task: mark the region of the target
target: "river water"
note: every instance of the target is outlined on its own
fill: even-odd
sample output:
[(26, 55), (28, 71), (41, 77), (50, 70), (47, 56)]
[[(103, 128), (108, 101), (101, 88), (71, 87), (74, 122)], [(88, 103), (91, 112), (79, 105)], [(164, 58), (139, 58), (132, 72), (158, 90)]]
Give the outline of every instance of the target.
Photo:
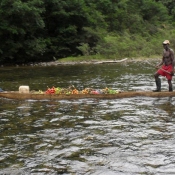
[[(113, 99), (107, 100), (97, 99), (61, 100), (14, 100), (2, 98), (0, 100), (0, 174), (11, 175), (60, 175), (129, 175), (171, 175), (175, 174), (175, 102), (173, 98), (131, 97), (133, 98)], [(66, 87), (73, 84), (78, 89), (89, 87), (97, 89), (102, 89), (106, 87), (122, 90), (141, 90), (146, 91), (154, 89), (155, 85), (153, 75), (155, 70), (143, 62), (138, 62), (128, 63), (127, 62), (120, 64), (80, 65), (75, 65), (39, 67), (7, 67), (1, 68), (0, 83), (0, 87), (5, 90), (18, 90), (19, 85), (29, 85), (31, 90), (45, 90), (49, 87)], [(167, 81), (162, 77), (162, 90), (168, 90)]]

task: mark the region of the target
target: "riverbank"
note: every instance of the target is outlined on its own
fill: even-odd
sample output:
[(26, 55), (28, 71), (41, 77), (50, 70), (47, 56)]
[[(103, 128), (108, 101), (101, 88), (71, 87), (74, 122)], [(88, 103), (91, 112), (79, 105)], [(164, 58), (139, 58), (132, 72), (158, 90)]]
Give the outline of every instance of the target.
[(82, 64), (86, 65), (91, 64), (110, 64), (121, 63), (138, 62), (159, 62), (160, 60), (161, 59), (157, 57), (151, 58), (145, 58), (139, 57), (141, 58), (131, 58), (113, 59), (80, 59), (69, 59), (65, 58), (57, 60), (46, 62), (32, 62), (24, 64), (9, 64), (1, 65), (1, 67), (16, 67), (35, 66), (40, 66), (42, 67), (47, 66), (51, 66), (68, 65), (75, 65)]
[(124, 59), (116, 60), (117, 59), (111, 60), (113, 59), (109, 60), (91, 60), (85, 61), (87, 60), (79, 61), (71, 61), (59, 60), (47, 62), (34, 63), (30, 63), (29, 66), (51, 66), (68, 65), (85, 64), (113, 64), (118, 63), (135, 62), (142, 62), (140, 61), (147, 62), (153, 62), (160, 61), (160, 59), (158, 58), (122, 58)]

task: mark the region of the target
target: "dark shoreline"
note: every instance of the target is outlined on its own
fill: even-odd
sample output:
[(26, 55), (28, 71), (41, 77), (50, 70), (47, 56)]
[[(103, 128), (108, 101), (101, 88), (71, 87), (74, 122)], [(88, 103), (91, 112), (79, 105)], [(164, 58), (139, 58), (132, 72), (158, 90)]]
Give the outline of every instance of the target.
[(67, 65), (78, 65), (82, 64), (86, 65), (95, 64), (113, 64), (128, 63), (133, 62), (131, 63), (138, 62), (152, 62), (150, 63), (156, 62), (161, 60), (159, 59), (148, 58), (146, 59), (133, 59), (123, 58), (125, 59), (117, 60), (110, 60), (96, 61), (98, 60), (90, 61), (70, 61), (66, 62), (56, 61), (45, 62), (35, 63), (31, 63), (27, 65), (30, 66), (52, 66)]
[(99, 64), (113, 64), (122, 63), (126, 63), (133, 62), (131, 63), (138, 62), (156, 62), (160, 60), (158, 59), (149, 58), (147, 59), (136, 59), (132, 58), (128, 59), (129, 58), (123, 58), (125, 59), (117, 60), (107, 60), (99, 61), (95, 60), (91, 61), (64, 61), (66, 62), (58, 61), (41, 62), (32, 62), (24, 64), (25, 63), (21, 64), (5, 64), (3, 65), (2, 63), (1, 67), (18, 67), (39, 66), (43, 67), (48, 66), (70, 65), (78, 65), (82, 64), (82, 65)]

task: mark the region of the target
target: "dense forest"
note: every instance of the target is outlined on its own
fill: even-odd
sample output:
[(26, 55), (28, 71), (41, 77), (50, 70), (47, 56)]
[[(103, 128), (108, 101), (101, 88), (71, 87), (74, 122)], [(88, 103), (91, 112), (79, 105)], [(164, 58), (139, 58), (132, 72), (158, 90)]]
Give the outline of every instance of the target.
[(0, 63), (21, 63), (45, 61), (49, 61), (62, 58), (69, 57), (88, 56), (86, 57), (92, 56), (110, 58), (136, 57), (140, 56), (145, 57), (161, 54), (162, 44), (163, 40), (169, 39), (171, 43), (171, 48), (175, 47), (175, 32), (174, 28), (175, 24), (175, 0), (88, 0), (6, 0), (0, 0)]

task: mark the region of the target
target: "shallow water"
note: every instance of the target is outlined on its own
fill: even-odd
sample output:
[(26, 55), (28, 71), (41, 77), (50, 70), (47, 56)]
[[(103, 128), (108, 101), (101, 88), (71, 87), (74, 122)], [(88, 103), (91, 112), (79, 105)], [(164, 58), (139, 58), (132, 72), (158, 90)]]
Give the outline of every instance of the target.
[[(175, 174), (175, 148), (174, 144), (175, 136), (175, 105), (174, 98), (165, 98), (136, 97), (128, 98), (107, 100), (91, 99), (67, 100), (20, 100), (0, 99), (0, 174), (27, 174), (38, 175), (42, 174), (87, 175), (126, 175), (155, 174), (162, 175)], [(155, 87), (153, 77), (154, 71), (148, 65), (141, 63), (124, 64), (86, 65), (82, 65), (34, 68), (8, 68), (10, 69), (7, 75), (1, 77), (1, 88), (11, 90), (17, 90), (20, 85), (29, 85), (31, 89), (39, 89), (44, 90), (48, 86), (65, 87), (73, 84), (79, 89), (87, 87), (99, 88), (110, 87), (114, 89), (127, 90), (151, 90)], [(167, 81), (162, 77), (162, 86), (163, 90), (167, 90)], [(7, 72), (4, 67), (3, 73)]]

